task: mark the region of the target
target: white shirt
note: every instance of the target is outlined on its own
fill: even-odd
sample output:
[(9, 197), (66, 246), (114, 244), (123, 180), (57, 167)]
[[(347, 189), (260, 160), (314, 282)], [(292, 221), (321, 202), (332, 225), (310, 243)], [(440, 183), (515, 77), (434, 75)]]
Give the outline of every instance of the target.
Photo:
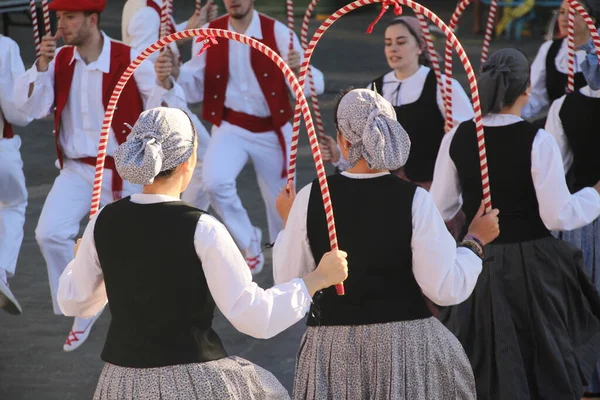
[[(270, 113), (267, 102), (263, 95), (255, 74), (251, 65), (250, 52), (255, 50), (245, 44), (230, 39), (229, 44), (229, 75), (226, 92), (225, 107), (235, 111), (241, 112), (259, 117), (269, 117)], [(181, 68), (178, 82), (183, 88), (189, 101), (193, 103), (202, 102), (204, 93), (204, 80), (206, 60), (206, 52), (196, 57), (203, 43), (194, 43), (192, 59), (185, 63)], [(283, 60), (288, 60), (290, 30), (279, 21), (275, 21), (275, 35), (278, 49)], [(244, 35), (260, 40), (262, 39), (262, 33), (259, 15), (257, 11), (253, 10), (252, 20)], [(312, 66), (312, 72), (315, 85), (316, 93), (320, 94), (324, 92), (324, 78), (322, 72)], [(296, 35), (294, 35), (294, 49), (302, 55), (303, 51)], [(310, 93), (307, 79), (305, 90), (306, 96)], [(234, 31), (230, 21), (227, 30)], [(202, 27), (207, 28), (208, 24)]]
[(7, 37), (0, 35), (0, 140), (3, 136), (3, 133), (5, 120), (12, 124), (20, 126), (24, 126), (31, 122), (31, 118), (20, 110), (13, 101), (13, 89), (16, 78), (25, 72), (24, 66), (17, 43)]
[[(524, 107), (521, 114), (523, 118), (530, 119), (545, 111), (550, 106), (546, 84), (546, 58), (553, 41), (548, 41), (542, 44), (531, 66), (531, 91), (527, 105)], [(562, 42), (554, 62), (558, 71), (564, 74), (568, 74), (568, 51), (566, 38)], [(586, 52), (582, 50), (575, 50), (575, 73), (581, 72), (580, 66), (586, 56)]]
[[(76, 48), (72, 62), (76, 62), (68, 100), (61, 116), (60, 144), (65, 157), (73, 159), (87, 157), (96, 157), (99, 137), (105, 113), (103, 102), (103, 74), (110, 71), (110, 62), (111, 40), (106, 34), (102, 33), (104, 40), (102, 51), (98, 59), (88, 64), (84, 62)], [(35, 64), (15, 81), (14, 98), (17, 107), (34, 119), (41, 119), (53, 111), (54, 99), (54, 91), (55, 57), (45, 72), (38, 72)], [(174, 84), (173, 88), (169, 91), (159, 86), (152, 62), (142, 62), (133, 74), (143, 102), (144, 110), (160, 106), (163, 102), (172, 107), (186, 106), (184, 93), (178, 85)], [(112, 156), (118, 145), (112, 127), (108, 142), (107, 155)], [(36, 83), (32, 95), (28, 97), (30, 83)], [(131, 48), (131, 61), (135, 59), (139, 53)], [(118, 103), (122, 108), (127, 104)], [(124, 134), (129, 128), (123, 127)], [(56, 53), (61, 51), (62, 47)]]
[[(468, 298), (472, 292), (482, 268), (482, 261), (472, 251), (461, 247), (457, 249), (455, 241), (448, 231), (429, 193), (420, 187), (415, 192), (412, 208), (412, 220), (413, 230), (411, 242), (413, 261), (413, 274), (423, 293), (436, 304), (444, 306), (459, 304)], [(309, 184), (298, 193), (295, 199), (284, 230), (278, 236), (275, 244), (273, 256), (274, 266), (273, 270), (275, 283), (283, 282), (306, 274), (315, 269), (315, 261), (312, 255), (307, 235), (307, 222), (308, 206), (312, 184)], [(388, 173), (364, 174), (341, 173), (345, 176), (355, 179), (366, 179), (379, 177)], [(348, 274), (352, 274), (351, 266)]]
[[(420, 68), (411, 76), (403, 80), (397, 78), (393, 70), (384, 75), (382, 88), (377, 88), (377, 92), (379, 93), (394, 106), (398, 107), (402, 105), (410, 104), (416, 102), (420, 97), (428, 74), (431, 69), (425, 66), (420, 66)], [(452, 115), (455, 126), (464, 121), (472, 119), (474, 115), (473, 107), (468, 97), (459, 83), (454, 79), (452, 79)], [(440, 112), (445, 118), (445, 107), (441, 91), (439, 85), (437, 85), (436, 98)], [(373, 89), (372, 84), (368, 84), (368, 89)], [(445, 75), (442, 75), (442, 80), (445, 84)], [(400, 83), (400, 90), (397, 89)]]
[[(563, 128), (562, 122), (559, 115), (561, 109), (565, 99), (566, 95), (563, 96), (555, 100), (552, 104), (548, 113), (548, 116), (546, 121), (545, 130), (552, 134), (556, 140), (562, 156), (564, 168), (565, 171), (569, 171), (573, 161), (573, 155)], [(584, 96), (595, 98), (600, 98), (600, 90), (593, 91), (588, 85), (579, 90)], [(582, 116), (582, 118), (596, 118), (596, 116)]]
[[(122, 28), (127, 32), (128, 37), (126, 41), (124, 35), (124, 42), (131, 47), (135, 49), (140, 53), (160, 39), (161, 16), (153, 8), (144, 5), (136, 11), (131, 17), (127, 26)], [(187, 26), (187, 20), (177, 24), (171, 16), (172, 22), (175, 27), (176, 32), (184, 30)], [(168, 46), (174, 53), (176, 57), (180, 56), (179, 49), (175, 41)], [(160, 53), (156, 52), (147, 58), (154, 62)], [(159, 8), (162, 6), (162, 0), (152, 0), (157, 4)], [(125, 17), (121, 23), (125, 23)]]
[[(567, 187), (560, 151), (553, 137), (546, 131), (540, 128), (533, 142), (531, 153), (531, 174), (539, 206), (540, 216), (547, 229), (560, 231), (577, 229), (594, 221), (600, 214), (600, 196), (594, 188), (585, 188), (571, 195)], [(462, 203), (461, 195), (462, 191), (458, 174), (456, 167), (449, 153), (449, 148), (456, 131), (454, 127), (443, 139), (436, 162), (433, 182), (430, 191), (443, 218), (447, 221), (454, 217), (461, 207)], [(488, 126), (506, 126), (523, 120), (519, 117), (512, 115), (491, 114), (483, 118), (483, 125)], [(498, 217), (502, 218), (502, 209)], [(492, 190), (492, 205), (494, 193)]]
[[(194, 238), (196, 252), (201, 262), (210, 292), (217, 306), (224, 315), (239, 331), (257, 338), (271, 338), (286, 329), (304, 317), (310, 306), (312, 300), (302, 279), (294, 279), (266, 290), (259, 287), (253, 282), (249, 268), (226, 228), (212, 216), (205, 214), (199, 219)], [(58, 292), (58, 302), (62, 312), (68, 316), (91, 317), (101, 310), (107, 302), (106, 288), (94, 241), (94, 226), (100, 211), (88, 223), (76, 256), (68, 265), (60, 277)], [(131, 198), (132, 202), (140, 204), (156, 203), (181, 200), (166, 195), (134, 194)]]

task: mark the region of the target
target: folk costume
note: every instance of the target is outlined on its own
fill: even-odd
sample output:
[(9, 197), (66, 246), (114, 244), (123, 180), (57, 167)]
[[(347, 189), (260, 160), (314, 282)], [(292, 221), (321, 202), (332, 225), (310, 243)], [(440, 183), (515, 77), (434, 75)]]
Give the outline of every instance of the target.
[[(331, 287), (314, 296), (307, 327), (298, 352), (293, 399), (347, 398), (352, 399), (475, 399), (475, 390), (473, 377), (468, 360), (456, 339), (432, 314), (425, 303), (424, 295), (440, 305), (458, 304), (469, 296), (482, 269), (482, 260), (471, 250), (456, 246), (427, 191), (388, 172), (357, 174), (345, 171), (327, 178), (334, 212), (338, 242), (348, 253), (348, 278), (344, 283), (346, 295), (339, 297)], [(392, 105), (376, 93), (367, 89), (356, 89), (342, 96), (336, 115), (339, 132), (351, 143), (349, 161), (352, 167), (363, 157), (371, 169), (398, 169), (407, 161), (410, 147), (408, 135), (398, 122)], [(302, 189), (295, 198), (285, 229), (280, 234), (274, 246), (274, 278), (276, 283), (301, 276), (315, 268), (315, 263), (330, 246), (326, 218), (318, 182), (314, 181)]]
[[(99, 380), (94, 400), (127, 400), (147, 398), (176, 398), (213, 400), (246, 399), (287, 399), (290, 395), (271, 373), (242, 358), (228, 355), (215, 331), (211, 328), (215, 305), (239, 331), (258, 338), (270, 338), (303, 318), (312, 301), (303, 279), (298, 279), (264, 290), (256, 285), (242, 255), (224, 226), (210, 215), (176, 198), (163, 194), (139, 193), (105, 206), (89, 221), (76, 256), (61, 276), (58, 299), (62, 311), (68, 315), (90, 316), (98, 312), (108, 301), (112, 317), (102, 356), (106, 363)], [(126, 142), (117, 149), (115, 157), (117, 169), (125, 179), (144, 185), (152, 184), (158, 174), (178, 167), (193, 155), (196, 133), (184, 111), (164, 108), (157, 108), (142, 113)]]
[[(495, 52), (484, 65), (478, 81), (484, 116), (483, 120), (491, 194), (494, 207), (500, 210), (500, 236), (484, 248), (489, 261), (485, 266), (472, 295), (464, 303), (441, 310), (440, 318), (459, 339), (471, 361), (476, 382), (478, 399), (537, 399), (541, 398), (580, 399), (600, 353), (600, 299), (584, 271), (581, 252), (567, 243), (556, 239), (550, 234), (550, 230), (569, 230), (589, 224), (600, 215), (600, 196), (594, 188), (585, 188), (571, 195), (567, 188), (559, 150), (553, 136), (512, 114), (499, 114), (505, 105), (514, 104), (526, 91), (529, 85), (529, 63), (522, 53), (512, 48)], [(449, 221), (461, 208), (470, 223), (482, 200), (481, 172), (475, 125), (473, 121), (463, 123), (444, 137), (437, 160), (431, 192), (444, 219)]]
[(25, 72), (18, 45), (10, 38), (0, 35), (0, 307), (12, 314), (21, 314), (21, 307), (16, 298), (9, 288), (8, 279), (14, 276), (19, 252), (23, 238), (23, 229), (27, 204), (27, 192), (20, 151), (21, 141), (20, 136), (14, 133), (13, 125), (24, 126), (31, 122), (31, 119), (17, 108), (13, 99), (13, 89), (16, 78)]
[[(581, 66), (587, 85), (577, 91), (565, 95), (554, 101), (549, 111), (545, 129), (554, 136), (560, 149), (570, 191), (573, 193), (585, 187), (592, 186), (600, 180), (600, 168), (593, 150), (596, 146), (597, 140), (597, 128), (594, 123), (596, 115), (600, 107), (600, 71), (592, 40), (586, 46), (587, 55)], [(590, 224), (572, 231), (557, 232), (558, 237), (580, 248), (583, 252), (585, 268), (596, 289), (600, 291), (600, 220), (596, 219)], [(587, 390), (591, 393), (600, 393), (600, 369), (598, 363)]]
[[(289, 98), (289, 88), (281, 70), (268, 57), (244, 44), (219, 38), (219, 44), (211, 47), (199, 57), (195, 57), (182, 66), (178, 81), (185, 90), (188, 100), (192, 102), (203, 102), (203, 119), (213, 124), (211, 140), (204, 161), (203, 179), (213, 207), (220, 216), (245, 256), (252, 273), (259, 273), (265, 260), (261, 251), (262, 231), (253, 225), (237, 193), (235, 180), (247, 162), (252, 161), (257, 175), (258, 185), (265, 204), (269, 231), (269, 241), (273, 242), (284, 225), (275, 208), (276, 197), (286, 182), (292, 127), (290, 121), (293, 113)], [(259, 40), (279, 53), (283, 59), (287, 59), (290, 33), (285, 25), (252, 9), (252, 20), (244, 34)], [(228, 14), (208, 24), (210, 28), (233, 30)], [(313, 76), (318, 94), (324, 91), (323, 74), (313, 67)], [(296, 36), (293, 45), (297, 52), (303, 53)]]
[[(58, 160), (56, 164), (60, 171), (47, 197), (36, 228), (36, 238), (47, 265), (51, 292), (55, 314), (61, 314), (56, 298), (59, 278), (62, 272), (73, 256), (74, 239), (79, 230), (79, 224), (88, 212), (91, 201), (99, 136), (106, 107), (116, 83), (137, 54), (135, 50), (110, 38), (102, 32), (103, 44), (101, 53), (97, 60), (86, 64), (75, 46), (64, 46), (58, 49), (46, 72), (38, 71), (35, 64), (16, 80), (14, 97), (17, 107), (32, 118), (41, 119), (53, 111), (54, 115), (54, 134)], [(142, 63), (136, 70), (122, 92), (113, 120), (107, 147), (106, 171), (100, 201), (105, 204), (141, 190), (139, 186), (124, 182), (115, 170), (113, 155), (119, 143), (123, 143), (129, 133), (126, 123), (133, 125), (142, 110), (165, 103), (173, 107), (181, 107), (186, 105), (183, 91), (175, 84), (169, 91), (159, 86), (151, 63)], [(53, 10), (102, 12), (106, 1), (78, 0), (54, 0), (49, 7)], [(77, 318), (63, 348), (67, 351), (73, 350), (84, 342), (97, 316), (87, 320)], [(29, 85), (34, 83), (34, 90), (29, 97)]]

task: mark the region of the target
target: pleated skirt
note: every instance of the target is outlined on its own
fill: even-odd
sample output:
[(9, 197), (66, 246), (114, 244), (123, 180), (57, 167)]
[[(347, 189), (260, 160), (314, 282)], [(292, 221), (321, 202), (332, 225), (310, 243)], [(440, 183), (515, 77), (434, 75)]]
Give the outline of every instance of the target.
[(297, 400), (314, 399), (324, 400), (329, 399), (364, 400), (373, 399), (400, 400), (427, 400), (431, 399), (458, 400), (472, 400), (476, 398), (474, 377), (468, 359), (458, 340), (435, 318), (420, 320), (356, 326), (331, 326), (309, 327), (303, 337), (297, 359), (296, 372), (292, 397)]
[(494, 244), (486, 246), (486, 256), (492, 258), (484, 266), (474, 291), (468, 300), (456, 306), (442, 309), (439, 317), (458, 338), (470, 359), (476, 380), (478, 399), (509, 400), (524, 400), (541, 399), (580, 400), (600, 354), (600, 300), (598, 293), (585, 273), (581, 251), (570, 244), (552, 237), (532, 241), (510, 244)]
[[(556, 236), (574, 245), (582, 251), (586, 273), (598, 291), (600, 291), (600, 219), (596, 219), (593, 223), (582, 228), (572, 231), (558, 232)], [(600, 393), (600, 359), (596, 364), (595, 370), (589, 382), (588, 391), (595, 393)]]
[(122, 367), (107, 363), (103, 369), (94, 396), (94, 400), (192, 400), (196, 399), (217, 400), (271, 400), (290, 399), (289, 393), (271, 373), (260, 367), (244, 359), (237, 357), (229, 357), (218, 360), (204, 363), (178, 365), (156, 368), (132, 368)]

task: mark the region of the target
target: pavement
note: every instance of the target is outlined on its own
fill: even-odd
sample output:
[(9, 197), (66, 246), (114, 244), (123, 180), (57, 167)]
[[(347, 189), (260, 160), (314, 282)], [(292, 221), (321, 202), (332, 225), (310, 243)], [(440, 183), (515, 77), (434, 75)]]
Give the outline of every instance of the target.
[[(103, 364), (100, 355), (110, 319), (108, 310), (100, 317), (85, 344), (74, 352), (66, 353), (61, 349), (72, 322), (71, 318), (53, 315), (45, 264), (34, 237), (34, 231), (45, 198), (58, 172), (54, 165), (55, 155), (52, 133), (52, 116), (15, 130), (23, 140), (22, 151), (29, 194), (29, 203), (26, 216), (25, 235), (15, 277), (9, 282), (24, 311), (21, 316), (16, 317), (0, 312), (0, 400), (91, 399)], [(337, 22), (326, 32), (313, 57), (313, 64), (324, 72), (326, 79), (326, 93), (320, 97), (326, 132), (335, 136), (331, 115), (338, 91), (350, 86), (361, 87), (388, 70), (383, 54), (383, 32), (385, 24), (393, 17), (390, 12), (382, 20), (372, 35), (366, 35), (364, 31), (379, 11), (372, 8), (366, 11), (351, 13)], [(229, 354), (244, 357), (271, 371), (290, 391), (292, 386), (297, 348), (305, 328), (302, 321), (270, 340), (256, 340), (240, 333), (217, 312), (215, 326)], [(266, 217), (252, 168), (249, 164), (238, 178), (238, 191), (254, 222), (266, 232)], [(466, 11), (458, 35), (477, 70), (482, 36), (471, 34), (472, 11)], [(316, 175), (308, 143), (303, 132), (298, 161), (298, 189), (311, 181)], [(34, 49), (31, 29), (27, 27), (12, 27), (9, 35), (19, 43), (26, 68), (34, 62)], [(123, 1), (111, 0), (102, 18), (102, 27), (112, 38), (120, 38), (120, 18)], [(541, 37), (524, 39), (517, 43), (501, 40), (492, 42), (492, 50), (504, 47), (519, 47), (532, 58), (541, 42)], [(431, 0), (423, 3), (447, 22), (455, 3), (448, 0)], [(263, 288), (271, 287), (272, 283), (271, 252), (266, 250), (267, 266), (255, 280)], [(179, 21), (192, 14), (193, 2), (178, 1), (175, 17)], [(455, 76), (464, 86), (467, 82), (455, 56)], [(310, 26), (311, 34), (316, 30), (320, 22), (313, 20)], [(184, 56), (190, 54), (189, 43), (184, 45)], [(438, 53), (442, 54), (442, 42), (437, 40)], [(285, 16), (281, 12), (274, 16), (285, 22)]]

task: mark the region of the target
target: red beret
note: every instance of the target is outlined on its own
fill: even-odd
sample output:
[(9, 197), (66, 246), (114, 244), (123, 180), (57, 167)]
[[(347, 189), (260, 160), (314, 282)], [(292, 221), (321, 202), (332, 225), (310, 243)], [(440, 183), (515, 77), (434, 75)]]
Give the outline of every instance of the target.
[(49, 5), (49, 9), (53, 11), (75, 11), (92, 12), (96, 12), (100, 13), (104, 11), (106, 4), (107, 0), (52, 0)]

